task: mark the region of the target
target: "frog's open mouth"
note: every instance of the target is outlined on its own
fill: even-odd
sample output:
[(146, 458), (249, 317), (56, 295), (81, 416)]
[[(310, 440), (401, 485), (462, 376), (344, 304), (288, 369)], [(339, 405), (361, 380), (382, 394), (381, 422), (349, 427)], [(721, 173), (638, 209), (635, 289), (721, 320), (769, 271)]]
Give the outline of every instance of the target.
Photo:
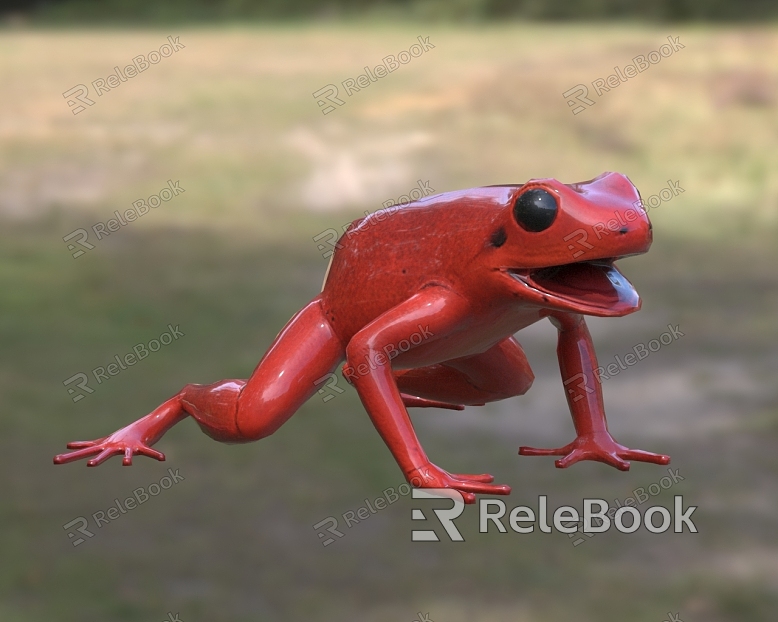
[(602, 315), (624, 315), (640, 308), (640, 299), (636, 290), (623, 274), (614, 266), (615, 258), (609, 258), (536, 269), (508, 269), (511, 276), (524, 285), (540, 294), (545, 303), (561, 302), (565, 308), (573, 308), (583, 313)]

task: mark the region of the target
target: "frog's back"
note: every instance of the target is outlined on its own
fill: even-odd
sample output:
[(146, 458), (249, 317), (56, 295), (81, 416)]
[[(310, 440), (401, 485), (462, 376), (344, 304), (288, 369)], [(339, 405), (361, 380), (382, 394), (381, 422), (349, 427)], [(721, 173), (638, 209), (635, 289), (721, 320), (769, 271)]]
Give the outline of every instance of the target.
[(510, 187), (486, 187), (434, 195), (407, 205), (385, 208), (355, 222), (351, 229), (342, 236), (329, 267), (322, 294), (325, 311), (334, 328), (345, 339), (387, 310), (399, 304), (430, 283), (443, 283), (456, 287), (462, 271), (483, 248), (500, 210), (505, 204)]

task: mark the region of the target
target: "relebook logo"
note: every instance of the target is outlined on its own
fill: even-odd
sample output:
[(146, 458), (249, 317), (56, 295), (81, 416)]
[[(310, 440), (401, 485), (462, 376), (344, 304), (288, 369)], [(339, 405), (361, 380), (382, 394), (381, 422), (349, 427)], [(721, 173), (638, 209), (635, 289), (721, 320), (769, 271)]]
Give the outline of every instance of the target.
[[(657, 505), (640, 510), (636, 507), (626, 505), (613, 510), (605, 499), (583, 499), (583, 513), (571, 506), (561, 506), (549, 513), (547, 495), (538, 496), (537, 510), (525, 505), (515, 506), (507, 515), (507, 528), (504, 520), (508, 511), (505, 501), (498, 499), (478, 499), (479, 533), (498, 532), (507, 534), (509, 526), (513, 532), (521, 534), (533, 533), (536, 529), (543, 533), (551, 533), (555, 530), (567, 534), (579, 531), (578, 522), (583, 520), (583, 533), (603, 533), (614, 527), (617, 531), (627, 534), (636, 532), (643, 525), (648, 532), (657, 534), (666, 532), (683, 533), (685, 528), (692, 533), (698, 533), (697, 528), (691, 518), (697, 506), (684, 507), (683, 497), (679, 495), (674, 496), (673, 510)], [(451, 541), (465, 541), (453, 521), (464, 512), (464, 502), (460, 493), (452, 489), (413, 489), (413, 499), (439, 499), (445, 496), (453, 501), (453, 507), (446, 509), (432, 509), (435, 515)], [(412, 530), (412, 541), (440, 541), (436, 530)], [(430, 516), (419, 508), (413, 508), (412, 520), (429, 520)]]

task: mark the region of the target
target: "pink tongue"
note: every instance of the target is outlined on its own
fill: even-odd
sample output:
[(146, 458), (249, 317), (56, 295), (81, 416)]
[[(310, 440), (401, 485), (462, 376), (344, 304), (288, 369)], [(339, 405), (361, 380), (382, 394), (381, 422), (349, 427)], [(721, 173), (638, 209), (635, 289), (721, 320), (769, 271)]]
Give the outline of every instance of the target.
[(614, 267), (606, 265), (595, 265), (587, 263), (577, 263), (538, 271), (532, 275), (532, 279), (538, 287), (556, 295), (577, 300), (593, 306), (612, 308), (625, 303), (629, 305), (637, 303), (637, 294), (631, 285)]

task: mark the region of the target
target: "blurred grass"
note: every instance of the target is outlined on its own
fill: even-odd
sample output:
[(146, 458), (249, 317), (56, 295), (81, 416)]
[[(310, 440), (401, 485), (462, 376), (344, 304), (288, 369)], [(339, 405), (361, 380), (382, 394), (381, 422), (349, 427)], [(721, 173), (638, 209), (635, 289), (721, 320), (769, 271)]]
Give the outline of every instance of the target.
[[(100, 98), (75, 117), (60, 94), (77, 83), (89, 83), (164, 43), (169, 31), (2, 31), (0, 61), (6, 94), (0, 106), (0, 471), (5, 495), (0, 504), (0, 620), (14, 622), (160, 619), (179, 610), (182, 620), (410, 620), (427, 610), (434, 621), (658, 621), (679, 610), (684, 621), (771, 620), (778, 604), (775, 477), (778, 472), (777, 324), (778, 184), (773, 174), (778, 160), (778, 32), (774, 29), (503, 25), (470, 29), (373, 24), (176, 30), (186, 48)], [(565, 535), (479, 535), (473, 511), (458, 521), (465, 544), (412, 545), (407, 497), (350, 530), (331, 547), (322, 547), (311, 525), (330, 515), (339, 516), (401, 482), (400, 474), (351, 390), (324, 405), (316, 396), (272, 438), (246, 446), (217, 445), (185, 421), (158, 444), (169, 460), (162, 464), (138, 458), (132, 469), (50, 465), (68, 440), (101, 436), (146, 413), (186, 383), (247, 376), (284, 322), (319, 290), (326, 264), (312, 238), (410, 190), (420, 178), (439, 191), (548, 176), (573, 183), (608, 169), (628, 174), (647, 197), (676, 179), (686, 192), (651, 212), (656, 242), (648, 255), (623, 261), (644, 299), (644, 311), (628, 318), (591, 323), (602, 362), (678, 323), (687, 336), (604, 386), (612, 430), (625, 443), (670, 454), (686, 479), (660, 500), (682, 493), (697, 510), (698, 535), (603, 534), (576, 548)], [(554, 505), (581, 505), (581, 497), (621, 498), (661, 478), (663, 469), (637, 463), (626, 475), (593, 463), (558, 472), (549, 461), (516, 457), (518, 444), (567, 443), (572, 433), (555, 364), (553, 330), (540, 329), (522, 337), (539, 380), (527, 396), (479, 411), (415, 413), (420, 435), (433, 461), (455, 472), (490, 472), (515, 488), (508, 504), (533, 503), (545, 493)], [(168, 179), (179, 180), (186, 192), (101, 241), (74, 261), (61, 238), (162, 189)], [(159, 335), (172, 322), (187, 334), (73, 404), (61, 382)], [(687, 47), (599, 99), (581, 114), (572, 116), (561, 94), (578, 83), (590, 83), (661, 45), (671, 33)], [(410, 46), (421, 33), (437, 46), (322, 116), (311, 93), (328, 83), (345, 80)], [(102, 529), (75, 549), (61, 525), (103, 509), (163, 476), (170, 465), (187, 479)], [(647, 404), (627, 390), (638, 378), (662, 405)], [(498, 431), (507, 412), (520, 433)], [(554, 422), (532, 417), (555, 408)]]

